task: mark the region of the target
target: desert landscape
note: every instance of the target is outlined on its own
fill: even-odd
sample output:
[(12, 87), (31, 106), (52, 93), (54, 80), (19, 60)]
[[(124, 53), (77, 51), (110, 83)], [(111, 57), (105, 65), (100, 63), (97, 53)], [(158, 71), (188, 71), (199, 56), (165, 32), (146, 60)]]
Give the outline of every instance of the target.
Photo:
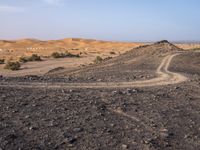
[(0, 127), (0, 150), (200, 150), (200, 32), (199, 28), (200, 22), (200, 0), (165, 0), (154, 1), (146, 0), (67, 0), (0, 0)]
[[(92, 49), (85, 51), (80, 47), (75, 50), (68, 51), (72, 53), (76, 51), (86, 53), (76, 58), (72, 57), (60, 58), (43, 58), (45, 55), (50, 57), (54, 50), (46, 52), (45, 50), (34, 51), (34, 54), (42, 55), (43, 61), (29, 62), (22, 64), (20, 70), (14, 71), (4, 71), (2, 66), (0, 81), (0, 101), (1, 105), (0, 144), (1, 149), (79, 149), (83, 150), (106, 149), (190, 149), (192, 150), (200, 148), (200, 130), (199, 128), (200, 120), (199, 116), (200, 112), (200, 52), (197, 50), (185, 50), (167, 41), (162, 41), (151, 44), (139, 43), (109, 43), (105, 42), (98, 45), (98, 50), (93, 53)], [(37, 69), (44, 65), (46, 69)], [(103, 59), (94, 60), (98, 56)], [(13, 56), (13, 61), (18, 60)], [(117, 46), (113, 49), (109, 49), (114, 46)], [(112, 50), (116, 54), (110, 53)]]
[[(73, 38), (67, 38), (69, 39), (44, 41), (29, 39), (13, 41), (0, 41), (0, 59), (5, 61), (19, 61), (21, 57), (28, 57), (34, 54), (36, 54), (44, 59), (39, 63), (35, 62), (21, 63), (22, 67), (18, 72), (15, 72), (3, 69), (5, 66), (0, 64), (0, 68), (2, 75), (11, 76), (37, 75), (42, 75), (53, 69), (60, 67), (65, 67), (69, 69), (83, 65), (87, 65), (93, 62), (98, 55), (104, 59), (108, 57), (115, 57), (122, 53), (123, 53), (133, 48), (144, 44), (142, 43), (136, 43), (116, 42), (112, 42), (93, 40)], [(57, 53), (63, 53), (67, 52), (76, 55), (80, 55), (80, 58), (76, 59), (62, 58), (56, 59), (52, 59), (51, 55), (56, 52)]]
[[(46, 73), (51, 70), (58, 68), (67, 68), (70, 70), (82, 66), (92, 64), (98, 56), (104, 59), (118, 56), (128, 51), (133, 48), (140, 46), (153, 44), (152, 43), (120, 42), (115, 42), (95, 40), (89, 39), (71, 38), (67, 38), (62, 40), (56, 40), (44, 41), (33, 39), (28, 39), (12, 41), (0, 40), (0, 60), (4, 60), (4, 63), (0, 64), (1, 75), (12, 76), (38, 75), (42, 75)], [(20, 58), (30, 57), (35, 54), (42, 58), (43, 61), (38, 62), (34, 61), (23, 63), (25, 62), (21, 62), (21, 68), (17, 72), (4, 69), (4, 64), (8, 61), (15, 62), (20, 60)], [(200, 44), (196, 43), (175, 43), (176, 46), (185, 50), (191, 51), (200, 49)], [(80, 55), (81, 57), (76, 59), (72, 58), (62, 58), (56, 59), (51, 57), (53, 53), (67, 53), (65, 52), (71, 53), (75, 55)]]

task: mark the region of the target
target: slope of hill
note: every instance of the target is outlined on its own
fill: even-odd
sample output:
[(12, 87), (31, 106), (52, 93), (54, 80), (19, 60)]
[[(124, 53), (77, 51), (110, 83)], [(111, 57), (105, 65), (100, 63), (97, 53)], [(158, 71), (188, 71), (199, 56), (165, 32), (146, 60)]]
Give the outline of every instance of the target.
[(148, 79), (153, 78), (156, 76), (155, 71), (161, 62), (164, 57), (169, 54), (182, 51), (183, 50), (179, 48), (172, 44), (167, 41), (162, 41), (151, 45), (147, 45), (138, 47), (131, 50), (119, 56), (109, 60), (107, 60), (99, 64), (96, 64), (89, 66), (68, 71), (63, 70), (56, 72), (51, 72), (47, 75), (53, 76), (57, 76), (55, 77), (62, 76), (69, 77), (75, 81), (83, 82), (88, 81), (106, 81), (104, 82), (113, 81), (121, 81), (144, 80)]

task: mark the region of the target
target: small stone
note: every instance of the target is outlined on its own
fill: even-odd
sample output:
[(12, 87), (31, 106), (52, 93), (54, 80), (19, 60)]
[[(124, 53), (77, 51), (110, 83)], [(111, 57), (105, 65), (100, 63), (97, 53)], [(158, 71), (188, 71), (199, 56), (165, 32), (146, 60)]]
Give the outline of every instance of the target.
[(142, 75), (138, 76), (141, 78), (144, 78), (144, 76)]
[(127, 149), (129, 147), (127, 145), (123, 144), (122, 145), (122, 149)]
[(30, 129), (28, 130), (37, 130), (37, 128), (32, 126), (28, 128)]
[(69, 91), (70, 93), (74, 92), (74, 90), (70, 89)]
[(116, 125), (114, 124), (110, 124), (111, 127), (114, 127)]
[(132, 90), (133, 93), (137, 93), (138, 91), (135, 89)]
[(25, 118), (26, 119), (30, 118), (30, 116), (28, 115), (26, 115)]
[(81, 128), (74, 128), (73, 131), (76, 132), (82, 132), (84, 130)]
[(74, 144), (72, 143), (76, 142), (77, 139), (72, 137), (69, 137), (65, 139), (66, 142), (70, 144)]
[(160, 129), (160, 136), (163, 138), (168, 138), (174, 135), (175, 134), (171, 133), (166, 129), (162, 129), (161, 131)]
[(174, 89), (179, 89), (179, 87), (175, 87)]
[(37, 105), (38, 104), (33, 104), (32, 107), (36, 107)]
[(132, 90), (131, 89), (127, 89), (127, 93), (132, 93)]
[(112, 94), (117, 94), (117, 91), (113, 91)]
[(168, 138), (169, 136), (170, 135), (166, 132), (161, 132), (160, 135), (162, 138)]
[(189, 136), (190, 135), (186, 135), (185, 134), (184, 139), (187, 139)]

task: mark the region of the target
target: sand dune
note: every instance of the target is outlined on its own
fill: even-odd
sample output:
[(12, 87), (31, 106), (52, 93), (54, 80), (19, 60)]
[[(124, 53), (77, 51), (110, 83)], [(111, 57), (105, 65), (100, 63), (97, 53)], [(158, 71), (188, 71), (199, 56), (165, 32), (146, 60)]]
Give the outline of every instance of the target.
[(100, 53), (102, 54), (111, 52), (109, 51), (113, 51), (116, 53), (122, 53), (133, 48), (144, 44), (142, 43), (135, 43), (121, 42), (117, 42), (101, 41), (89, 39), (71, 38), (67, 38), (65, 39), (59, 40), (55, 40), (43, 41), (35, 39), (25, 39), (13, 41), (9, 41), (3, 40), (0, 41), (0, 45), (1, 53), (0, 58), (11, 59), (15, 59), (21, 56), (26, 55), (31, 55), (32, 53), (36, 53), (43, 56), (49, 56), (52, 52), (59, 51), (65, 51), (67, 50), (73, 53), (78, 53), (82, 52), (87, 53)]

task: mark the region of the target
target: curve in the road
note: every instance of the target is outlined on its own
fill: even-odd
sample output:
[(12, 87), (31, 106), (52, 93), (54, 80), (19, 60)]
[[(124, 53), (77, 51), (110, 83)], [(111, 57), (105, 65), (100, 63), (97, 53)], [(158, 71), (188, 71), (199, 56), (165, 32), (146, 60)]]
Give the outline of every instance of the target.
[(51, 88), (123, 88), (140, 87), (159, 86), (163, 85), (176, 84), (183, 82), (187, 80), (187, 77), (184, 76), (178, 73), (172, 72), (168, 70), (168, 69), (173, 58), (180, 54), (172, 54), (170, 55), (169, 55), (164, 58), (156, 71), (156, 72), (158, 76), (155, 78), (147, 80), (142, 81), (122, 82), (117, 82), (119, 83), (113, 82), (104, 82), (84, 83), (56, 83), (52, 84), (48, 83), (18, 83), (17, 85), (15, 84), (10, 83), (8, 84), (1, 84), (0, 86), (19, 87), (38, 87), (46, 88), (44, 87)]

